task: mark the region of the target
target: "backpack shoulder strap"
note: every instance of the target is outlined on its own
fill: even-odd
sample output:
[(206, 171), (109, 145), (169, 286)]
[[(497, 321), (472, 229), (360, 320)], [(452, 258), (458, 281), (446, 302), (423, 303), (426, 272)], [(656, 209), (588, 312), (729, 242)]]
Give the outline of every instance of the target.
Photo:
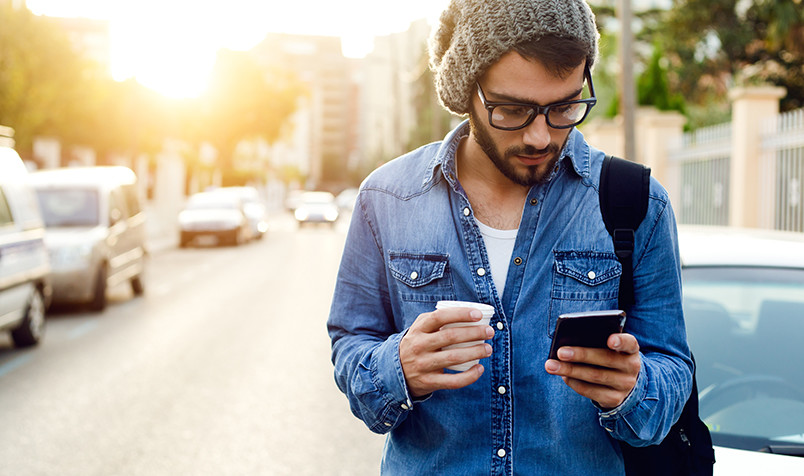
[(649, 202), (650, 168), (618, 157), (606, 156), (601, 169), (599, 197), (602, 217), (608, 232), (612, 237), (616, 254), (623, 267), (620, 283), (619, 299), (621, 308), (625, 309), (634, 303), (632, 257), (634, 248), (635, 232), (646, 215)]

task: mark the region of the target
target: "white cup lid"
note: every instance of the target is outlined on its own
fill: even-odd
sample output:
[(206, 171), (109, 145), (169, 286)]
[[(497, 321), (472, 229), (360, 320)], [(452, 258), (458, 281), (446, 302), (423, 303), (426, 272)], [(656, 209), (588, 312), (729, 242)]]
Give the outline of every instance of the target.
[(479, 310), (483, 313), (484, 317), (490, 317), (494, 315), (495, 308), (490, 305), (482, 303), (465, 301), (454, 301), (451, 300), (447, 301), (438, 301), (436, 305), (436, 309), (457, 308), (471, 308)]

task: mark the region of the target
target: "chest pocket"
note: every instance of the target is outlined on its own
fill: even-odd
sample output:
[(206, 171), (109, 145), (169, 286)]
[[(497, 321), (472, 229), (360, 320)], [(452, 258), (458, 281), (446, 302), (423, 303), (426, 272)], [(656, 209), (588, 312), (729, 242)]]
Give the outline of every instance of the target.
[(448, 254), (434, 253), (414, 253), (394, 251), (389, 251), (389, 269), (396, 282), (399, 295), (402, 300), (421, 302), (436, 302), (440, 300), (455, 300), (455, 295), (450, 274)]
[(622, 266), (613, 253), (586, 251), (554, 251), (555, 262), (553, 270), (553, 278), (550, 307), (547, 331), (548, 336), (552, 337), (558, 316), (563, 313), (595, 310), (616, 309), (618, 304), (619, 279), (622, 273)]

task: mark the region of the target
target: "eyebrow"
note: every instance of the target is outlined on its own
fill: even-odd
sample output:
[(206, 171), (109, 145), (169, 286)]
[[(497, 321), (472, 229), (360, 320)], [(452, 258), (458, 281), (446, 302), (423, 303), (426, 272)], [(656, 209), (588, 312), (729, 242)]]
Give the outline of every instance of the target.
[[(543, 106), (540, 104), (536, 103), (504, 94), (500, 94), (492, 91), (485, 93), (502, 99), (498, 100), (487, 99), (489, 103), (511, 103)], [(570, 101), (574, 98), (582, 94), (584, 87), (582, 84), (581, 88), (559, 100), (547, 104), (547, 105)]]

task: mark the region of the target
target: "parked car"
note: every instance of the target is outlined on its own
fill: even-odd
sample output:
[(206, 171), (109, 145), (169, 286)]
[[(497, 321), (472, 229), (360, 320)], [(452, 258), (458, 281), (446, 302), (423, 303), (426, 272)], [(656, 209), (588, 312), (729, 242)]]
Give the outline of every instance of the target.
[(206, 239), (210, 239), (212, 244), (228, 243), (232, 245), (239, 245), (245, 243), (252, 238), (251, 229), (245, 211), (243, 202), (238, 195), (213, 191), (195, 193), (190, 196), (184, 209), (180, 212), (178, 218), (180, 235), (179, 246), (185, 247), (194, 242), (202, 242)]
[(107, 305), (107, 289), (129, 281), (134, 296), (141, 296), (144, 292), (143, 278), (146, 258), (146, 217), (137, 185), (137, 177), (130, 168), (119, 166), (62, 167), (31, 173), (31, 181), (36, 190), (46, 229), (46, 243), (49, 251), (53, 273), (53, 303), (87, 303), (93, 311), (102, 311)]
[(285, 198), (284, 203), (286, 210), (291, 212), (295, 212), (296, 208), (300, 205), (302, 196), (307, 192), (304, 190), (300, 190), (292, 190), (288, 192)]
[(352, 211), (354, 208), (358, 193), (359, 193), (359, 189), (355, 188), (347, 188), (339, 193), (336, 198), (336, 201), (340, 209), (346, 211)]
[(37, 203), (35, 194), (28, 182), (28, 171), (16, 151), (6, 146), (0, 146), (0, 331), (10, 332), (13, 343), (18, 347), (34, 346), (41, 340), (45, 327), (45, 313), (51, 297), (50, 270), (49, 259), (45, 242), (45, 230)]
[(804, 234), (796, 233), (712, 227), (694, 227), (680, 226), (679, 238), (683, 281), (684, 307), (689, 343), (696, 361), (701, 416), (710, 429), (716, 451), (715, 474), (740, 475), (772, 474), (777, 475), (804, 474), (804, 330)]
[(339, 216), (339, 209), (335, 201), (335, 197), (332, 193), (323, 191), (309, 191), (301, 195), (299, 204), (294, 212), (294, 216), (300, 225), (308, 223), (326, 223), (334, 226)]
[(231, 186), (227, 187), (223, 187), (211, 190), (220, 193), (231, 193), (237, 196), (242, 200), (244, 212), (247, 218), (251, 228), (251, 237), (258, 239), (262, 239), (268, 229), (268, 225), (266, 207), (257, 189), (251, 186)]

